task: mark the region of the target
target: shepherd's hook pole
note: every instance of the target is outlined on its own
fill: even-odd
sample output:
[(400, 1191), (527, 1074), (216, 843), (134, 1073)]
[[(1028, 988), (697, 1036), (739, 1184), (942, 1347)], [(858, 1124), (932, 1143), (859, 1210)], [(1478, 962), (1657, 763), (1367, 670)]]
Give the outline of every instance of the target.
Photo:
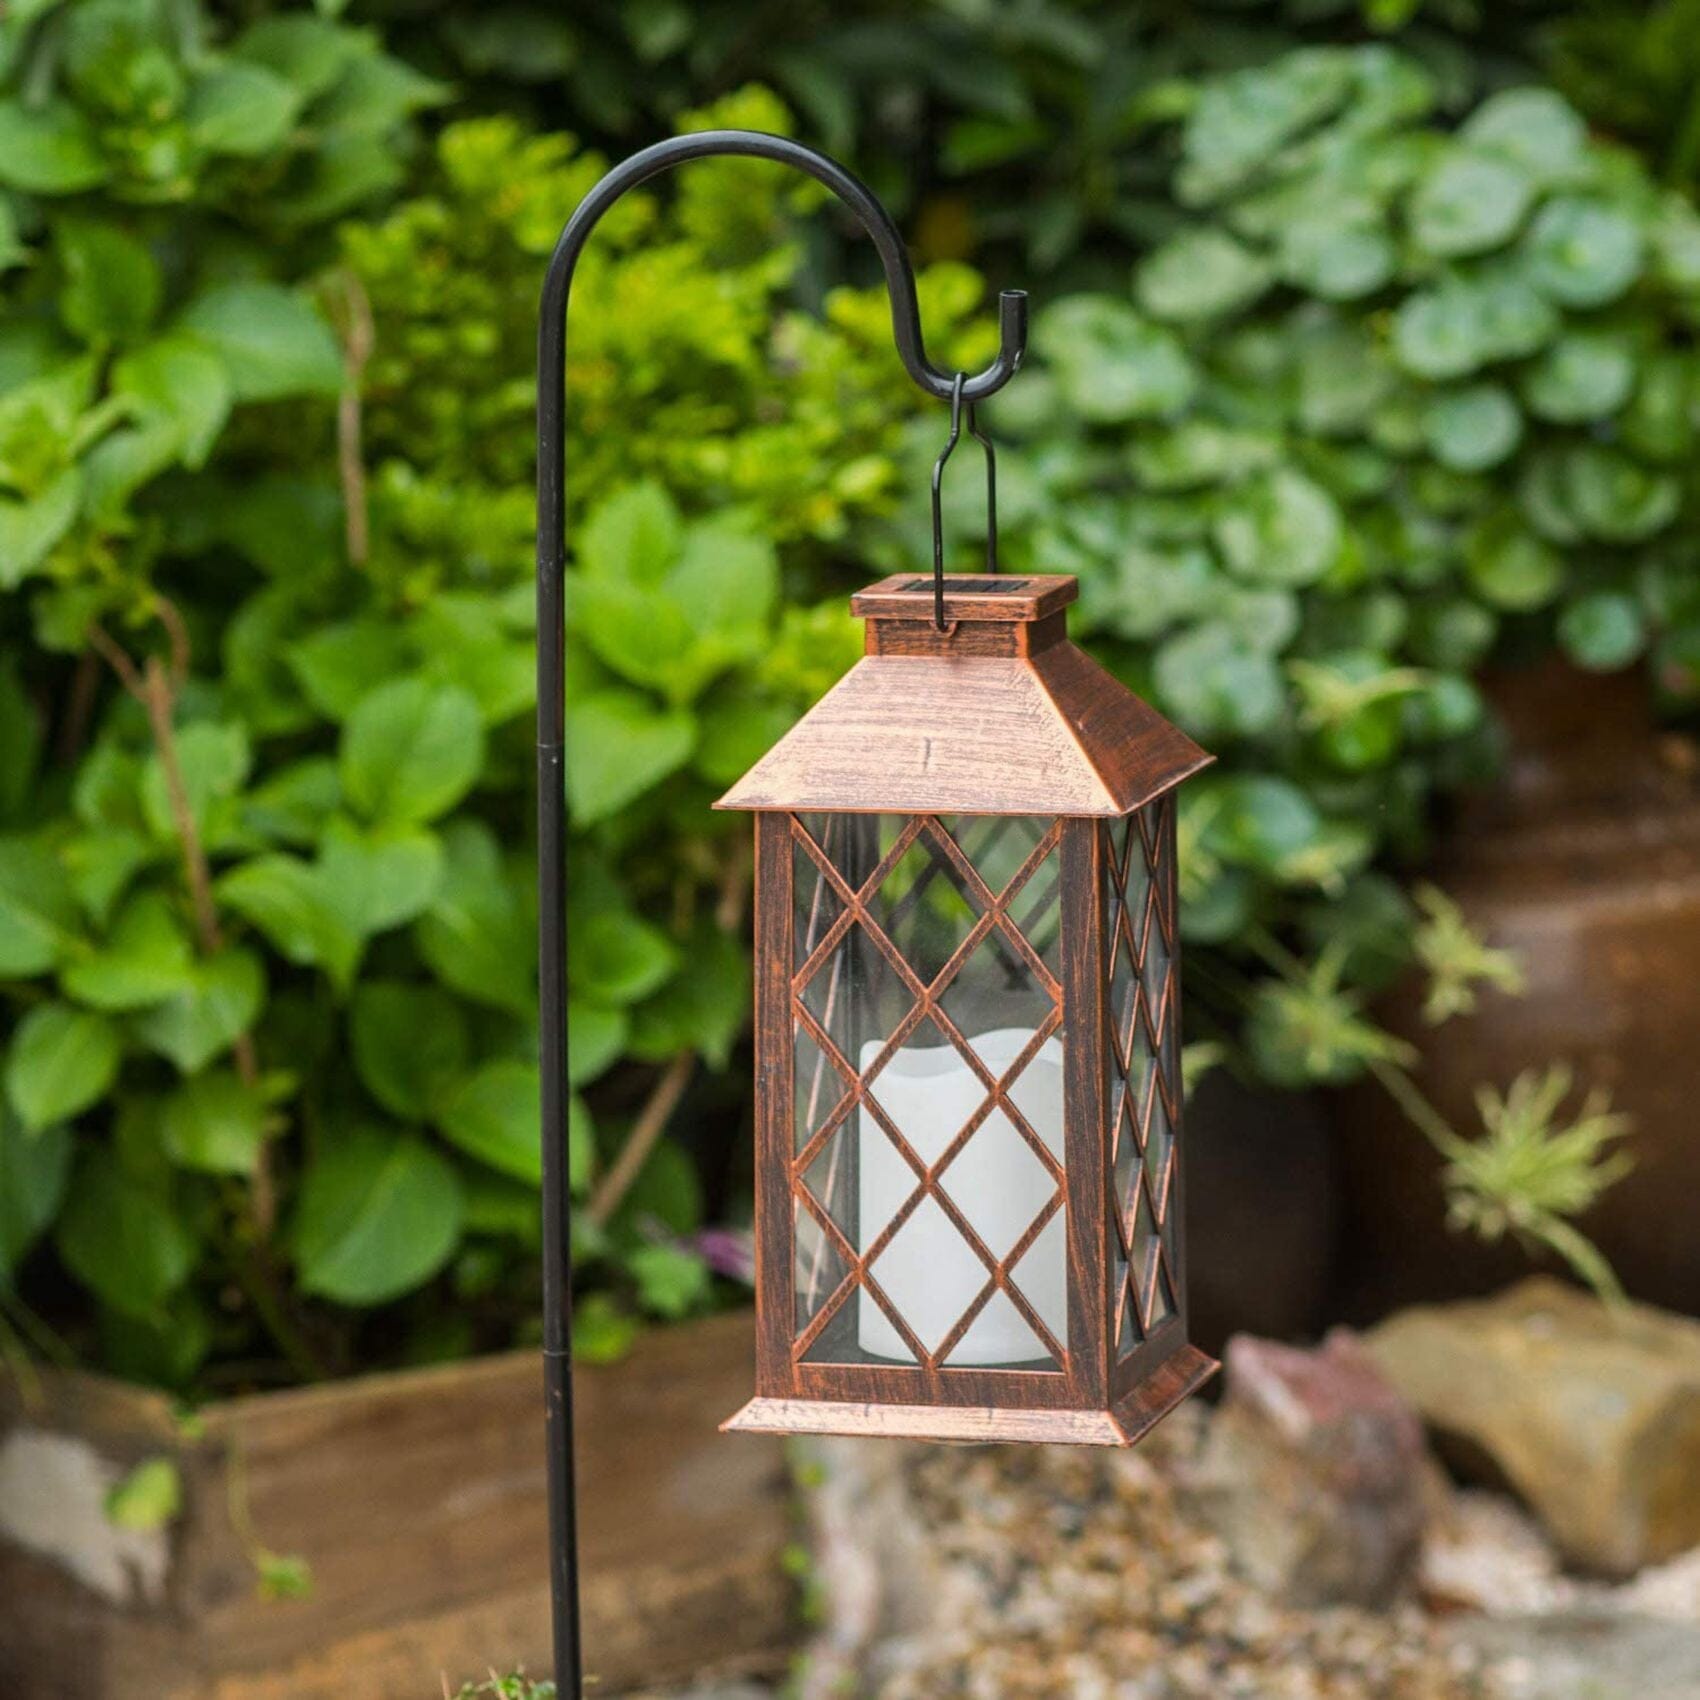
[(551, 1592), (556, 1681), (561, 1700), (583, 1700), (573, 1441), (567, 1042), (566, 801), (564, 783), (564, 597), (565, 543), (564, 460), (566, 321), (572, 278), (581, 253), (599, 220), (629, 190), (682, 162), (714, 156), (748, 156), (787, 165), (822, 182), (854, 213), (873, 240), (885, 273), (897, 352), (911, 377), (928, 396), (972, 405), (998, 392), (1017, 371), (1026, 349), (1027, 296), (1007, 290), (999, 298), (1000, 348), (996, 359), (979, 374), (963, 379), (939, 370), (926, 358), (913, 272), (902, 239), (885, 208), (857, 178), (833, 160), (788, 138), (757, 132), (722, 129), (674, 138), (644, 149), (610, 171), (584, 198), (561, 234), (546, 273), (539, 320), (537, 511), (537, 751), (539, 882), (544, 1347)]

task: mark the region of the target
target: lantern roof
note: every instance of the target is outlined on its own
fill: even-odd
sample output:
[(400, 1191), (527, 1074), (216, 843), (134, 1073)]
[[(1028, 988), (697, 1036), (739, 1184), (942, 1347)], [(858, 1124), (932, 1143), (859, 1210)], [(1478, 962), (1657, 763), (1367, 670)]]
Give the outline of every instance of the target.
[(935, 629), (933, 578), (899, 573), (854, 595), (851, 611), (866, 620), (866, 654), (715, 806), (723, 809), (903, 813), (1023, 814), (1118, 817), (1144, 806), (1214, 758), (1066, 639), (1065, 608), (1078, 594), (1072, 575), (945, 575), (945, 630)]

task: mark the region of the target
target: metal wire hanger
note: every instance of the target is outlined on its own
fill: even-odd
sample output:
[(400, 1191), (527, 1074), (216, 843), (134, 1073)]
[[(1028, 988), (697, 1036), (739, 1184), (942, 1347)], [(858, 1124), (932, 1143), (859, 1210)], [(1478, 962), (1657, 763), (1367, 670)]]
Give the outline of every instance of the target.
[[(965, 374), (958, 372), (952, 382), (949, 436), (933, 467), (931, 483), (931, 508), (933, 549), (934, 627), (941, 632), (947, 630), (944, 597), (944, 552), (942, 510), (942, 481), (944, 470), (959, 440), (964, 412), (963, 396), (967, 381)], [(996, 455), (991, 439), (978, 425), (976, 405), (969, 403), (965, 409), (968, 432), (983, 447), (986, 464), (986, 574), (995, 576), (998, 572), (996, 498)]]

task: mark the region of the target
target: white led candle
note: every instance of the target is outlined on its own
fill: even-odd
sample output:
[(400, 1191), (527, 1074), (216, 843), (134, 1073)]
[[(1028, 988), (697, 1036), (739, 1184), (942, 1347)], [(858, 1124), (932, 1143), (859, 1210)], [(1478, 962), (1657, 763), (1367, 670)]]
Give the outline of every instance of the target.
[[(939, 1205), (925, 1198), (871, 1268), (874, 1277), (924, 1346), (936, 1348), (989, 1279), (989, 1272)], [(1035, 1152), (1001, 1108), (992, 1110), (941, 1177), (940, 1185), (996, 1258), (1007, 1256), (1054, 1190), (1055, 1182)], [(953, 1046), (900, 1048), (868, 1087), (923, 1162), (934, 1164), (987, 1095), (987, 1088)], [(914, 1171), (864, 1106), (858, 1119), (858, 1250), (867, 1250), (917, 1185)], [(952, 1366), (1026, 1365), (1049, 1354), (1014, 1304), (1000, 1291), (988, 1301), (946, 1360)], [(1058, 1209), (1012, 1273), (1014, 1282), (1059, 1343), (1067, 1346), (1065, 1214)], [(1061, 1165), (1063, 1161), (1063, 1043), (1055, 1036), (1048, 1038), (1009, 1088), (1008, 1097)], [(865, 1353), (911, 1363), (915, 1356), (872, 1295), (859, 1294), (858, 1342)], [(999, 1080), (1035, 1037), (1033, 1028), (1000, 1028), (967, 1040), (990, 1074)], [(871, 1040), (861, 1049), (860, 1066), (865, 1075), (884, 1046)]]

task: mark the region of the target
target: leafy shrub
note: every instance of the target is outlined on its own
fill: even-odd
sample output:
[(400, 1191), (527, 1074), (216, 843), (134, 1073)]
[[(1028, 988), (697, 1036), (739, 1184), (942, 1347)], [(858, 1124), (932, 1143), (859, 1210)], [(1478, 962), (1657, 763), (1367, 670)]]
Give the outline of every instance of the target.
[[(432, 1289), (396, 1314), (416, 1355), (511, 1338), (534, 1304), (537, 1156), (531, 773), (531, 382), (537, 280), (557, 232), (603, 162), (500, 119), (448, 126), (422, 192), (379, 221), (346, 227), (312, 297), (246, 281), (226, 322), (196, 292), (170, 322), (109, 331), (80, 322), (70, 271), (56, 293), (32, 283), (89, 352), (53, 345), (5, 400), (25, 446), (60, 430), (78, 483), (67, 520), (12, 575), (32, 597), (36, 645), (3, 698), (6, 743), (34, 759), (47, 727), (74, 752), (67, 779), (16, 773), (0, 863), (0, 963), (14, 1015), (0, 1128), (0, 1284), (44, 1238), (96, 1306), (105, 1361), (127, 1372), (184, 1384), (207, 1362), (278, 1351), (303, 1375), (342, 1367), (379, 1348), (360, 1315)], [(884, 297), (834, 296), (824, 323), (783, 310), (801, 255), (784, 237), (797, 186), (773, 170), (734, 166), (691, 173), (670, 205), (636, 197), (611, 220), (582, 269), (573, 334), (574, 459), (568, 474), (580, 553), (571, 589), (574, 1082), (593, 1083), (617, 1061), (724, 1064), (748, 1002), (737, 920), (747, 871), (707, 801), (841, 664), (848, 621), (778, 604), (781, 559), (801, 565), (886, 490), (908, 383), (886, 346)], [(588, 1199), (585, 1272), (657, 1314), (680, 1314), (708, 1298), (694, 1173), (665, 1143)], [(83, 489), (106, 444), (155, 420), (92, 386), (176, 358), (229, 384), (229, 425), (190, 380), (157, 402), (189, 473)], [(935, 324), (975, 305), (976, 281), (943, 273), (925, 285)], [(573, 1176), (587, 1190), (600, 1169), (590, 1113), (578, 1106)], [(724, 108), (720, 120), (779, 127), (778, 107), (757, 95)], [(585, 1317), (586, 1345), (619, 1337), (621, 1310), (605, 1299)], [(605, 1119), (617, 1131), (630, 1116), (631, 1085), (614, 1082)], [(148, 225), (123, 236), (139, 267), (156, 264)], [(90, 647), (68, 678), (47, 652)], [(616, 471), (655, 474), (608, 496)]]

